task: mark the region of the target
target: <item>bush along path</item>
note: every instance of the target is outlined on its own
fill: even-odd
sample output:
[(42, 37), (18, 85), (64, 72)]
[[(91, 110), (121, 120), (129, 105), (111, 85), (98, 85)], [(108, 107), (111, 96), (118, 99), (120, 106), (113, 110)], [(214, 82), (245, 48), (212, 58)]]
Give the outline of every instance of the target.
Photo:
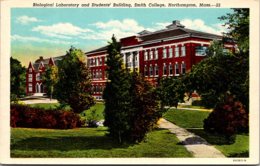
[(208, 143), (207, 141), (200, 137), (180, 127), (175, 125), (168, 121), (162, 118), (158, 121), (158, 123), (160, 128), (168, 129), (171, 133), (175, 134), (178, 139), (179, 139), (181, 144), (183, 144), (188, 151), (192, 153), (194, 157), (201, 158), (225, 158), (225, 156), (218, 150), (213, 146)]

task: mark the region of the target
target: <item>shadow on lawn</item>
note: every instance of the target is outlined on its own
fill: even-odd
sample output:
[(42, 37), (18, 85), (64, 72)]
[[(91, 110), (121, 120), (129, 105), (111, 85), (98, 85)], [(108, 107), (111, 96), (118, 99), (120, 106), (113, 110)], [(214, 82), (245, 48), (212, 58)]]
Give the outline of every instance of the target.
[(76, 137), (56, 136), (58, 137), (49, 138), (33, 137), (19, 141), (12, 145), (11, 144), (11, 149), (20, 150), (58, 150), (63, 151), (78, 150), (99, 149), (105, 149), (107, 150), (117, 148), (125, 148), (130, 146), (132, 145), (128, 143), (120, 144), (115, 140), (114, 139), (107, 136), (90, 136), (82, 137), (74, 136)]
[(223, 135), (222, 135), (214, 133), (210, 133), (206, 132), (202, 129), (187, 129), (188, 131), (193, 133), (205, 139), (209, 144), (216, 145), (228, 145), (233, 144)]

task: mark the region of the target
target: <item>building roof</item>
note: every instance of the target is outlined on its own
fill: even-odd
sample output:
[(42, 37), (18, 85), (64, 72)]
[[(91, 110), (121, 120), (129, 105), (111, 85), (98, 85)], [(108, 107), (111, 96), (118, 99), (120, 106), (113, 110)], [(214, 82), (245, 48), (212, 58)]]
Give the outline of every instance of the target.
[[(210, 33), (203, 32), (186, 28), (184, 28), (186, 27), (179, 22), (181, 21), (175, 20), (171, 24), (167, 26), (163, 29), (156, 31), (153, 32), (145, 30), (139, 32), (137, 36), (134, 36), (139, 39), (138, 40), (142, 41), (139, 43), (144, 43), (148, 42), (155, 40), (163, 40), (167, 38), (171, 38), (176, 37), (176, 38), (181, 37), (179, 38), (186, 37), (194, 37), (210, 39), (218, 39), (218, 40), (222, 39), (222, 36)], [(108, 47), (108, 44), (107, 46), (101, 47), (97, 49), (88, 52), (85, 54), (90, 54), (103, 51), (106, 51)], [(128, 38), (130, 37), (125, 37)]]
[(104, 46), (99, 48), (85, 53), (86, 54), (88, 54), (96, 52), (106, 51), (108, 49), (108, 45), (106, 46)]
[[(35, 71), (37, 72), (39, 70), (39, 66), (42, 64), (45, 68), (49, 65), (50, 58), (43, 59), (43, 57), (38, 57), (40, 58), (36, 60), (32, 65)], [(57, 62), (62, 59), (64, 59), (62, 58), (66, 55), (61, 55), (63, 56), (54, 57), (52, 58), (55, 65), (57, 65)]]

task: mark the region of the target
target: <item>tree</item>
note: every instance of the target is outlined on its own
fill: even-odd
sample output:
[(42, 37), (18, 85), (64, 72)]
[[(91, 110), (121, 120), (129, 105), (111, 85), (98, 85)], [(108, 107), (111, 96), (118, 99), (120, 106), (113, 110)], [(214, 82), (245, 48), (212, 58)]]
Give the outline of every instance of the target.
[(108, 81), (106, 87), (104, 91), (103, 97), (105, 101), (105, 111), (104, 109), (105, 116), (105, 120), (104, 125), (108, 127), (109, 135), (116, 138), (120, 143), (127, 138), (130, 127), (129, 123), (129, 119), (128, 115), (131, 107), (131, 97), (129, 92), (130, 86), (130, 75), (127, 71), (123, 66), (123, 60), (120, 51), (121, 47), (119, 43), (117, 42), (115, 37), (113, 35), (112, 40), (109, 44), (108, 48), (107, 64)]
[(26, 83), (26, 71), (25, 67), (22, 66), (20, 61), (11, 57), (10, 59), (11, 77), (10, 79), (11, 83), (11, 100), (16, 100), (17, 97), (22, 97), (20, 96), (25, 95)]
[[(224, 24), (229, 30), (230, 31), (226, 33), (226, 36), (231, 38), (235, 40), (237, 42), (239, 50), (244, 53), (248, 53), (249, 51), (249, 9), (247, 8), (234, 8), (233, 11), (233, 13), (228, 13), (227, 15), (219, 17), (220, 20), (223, 20), (227, 22)], [(244, 55), (246, 54), (242, 54), (240, 55)]]
[(56, 95), (57, 98), (62, 105), (69, 104), (72, 109), (75, 113), (79, 113), (85, 110), (90, 108), (95, 103), (94, 100), (93, 96), (91, 94), (91, 77), (90, 72), (86, 64), (85, 54), (79, 49), (77, 49), (73, 47), (72, 46), (68, 52), (67, 52), (65, 57), (61, 61), (59, 65), (58, 66), (59, 70), (58, 71), (58, 76), (59, 78), (57, 84), (55, 85)]
[(47, 95), (51, 96), (50, 97), (50, 99), (52, 99), (54, 90), (54, 86), (57, 84), (58, 80), (58, 70), (57, 66), (53, 65), (51, 66), (49, 66), (44, 73), (42, 77), (43, 82), (46, 87), (47, 91)]
[[(225, 95), (228, 92), (236, 96), (238, 100), (244, 104), (248, 111), (248, 97), (244, 95), (247, 93), (247, 89), (244, 84), (245, 80), (247, 76), (248, 63), (236, 57), (232, 54), (228, 54), (221, 52), (213, 56), (211, 56), (205, 59), (198, 64), (193, 67), (191, 72), (184, 77), (183, 81), (187, 89), (191, 90), (195, 90), (201, 95), (202, 103), (207, 107), (211, 108), (215, 106)], [(240, 70), (244, 68), (246, 70)]]
[(154, 87), (140, 75), (136, 74), (138, 73), (133, 73), (132, 76), (132, 83), (130, 91), (132, 98), (132, 108), (129, 113), (129, 117), (130, 121), (129, 122), (131, 127), (130, 128), (129, 139), (133, 142), (138, 142), (142, 141), (145, 137), (146, 133), (150, 131), (155, 127), (157, 122), (162, 115), (162, 113), (159, 108), (159, 100), (155, 87)]
[(160, 80), (159, 81), (159, 85), (157, 89), (157, 92), (160, 98), (161, 104), (161, 110), (163, 110), (165, 106), (174, 107), (172, 106), (176, 107), (178, 106), (178, 102), (183, 102), (185, 93), (186, 92), (185, 89), (184, 85), (182, 81), (182, 77), (178, 78), (174, 77), (171, 78), (169, 77), (167, 78), (163, 78)]

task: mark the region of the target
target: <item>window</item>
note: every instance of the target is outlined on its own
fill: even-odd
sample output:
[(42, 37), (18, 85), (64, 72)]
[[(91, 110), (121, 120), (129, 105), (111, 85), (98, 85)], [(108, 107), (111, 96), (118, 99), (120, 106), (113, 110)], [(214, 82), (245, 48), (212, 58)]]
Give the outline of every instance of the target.
[(144, 71), (144, 75), (147, 76), (148, 76), (148, 70), (146, 65), (145, 64)]
[(32, 84), (30, 82), (28, 85), (28, 91), (31, 92), (32, 92)]
[(179, 74), (179, 66), (177, 62), (175, 65), (175, 75), (178, 76)]
[(167, 51), (165, 47), (163, 50), (163, 58), (167, 58)]
[(206, 56), (206, 53), (207, 47), (203, 46), (199, 46), (195, 47), (195, 55), (198, 56)]
[(185, 74), (186, 72), (186, 64), (183, 62), (181, 65), (182, 70), (182, 74)]
[(169, 58), (172, 58), (173, 54), (173, 50), (171, 46), (169, 49)]
[(185, 46), (182, 46), (181, 49), (181, 56), (185, 56), (186, 54), (186, 50)]
[(154, 54), (155, 55), (154, 59), (158, 59), (158, 51), (159, 50), (155, 49)]
[(34, 75), (30, 74), (28, 75), (29, 79), (28, 77), (28, 82), (32, 82), (32, 76)]
[(146, 50), (144, 53), (144, 60), (147, 61), (148, 59), (148, 52)]
[(40, 81), (41, 80), (41, 76), (40, 73), (37, 73), (36, 76), (36, 81)]
[(179, 47), (177, 45), (175, 48), (175, 57), (179, 57)]
[(32, 68), (29, 68), (29, 72), (32, 72)]
[(96, 72), (97, 71), (93, 70), (93, 79), (97, 78), (96, 77)]
[(158, 76), (158, 67), (156, 63), (154, 68), (155, 72), (155, 76)]
[(93, 66), (96, 66), (96, 58), (93, 58)]
[(96, 60), (96, 66), (100, 65), (99, 64), (99, 58), (96, 58), (95, 62)]
[(173, 75), (173, 69), (172, 64), (169, 64), (169, 75)]
[(148, 55), (150, 55), (149, 59), (152, 60), (153, 58), (153, 51), (151, 49), (149, 53), (151, 53)]
[(138, 67), (138, 54), (133, 54), (134, 58), (134, 65), (133, 63), (134, 67)]
[(163, 66), (163, 75), (167, 75), (167, 65), (165, 63)]
[(150, 76), (153, 76), (153, 67), (154, 66), (150, 65), (149, 70)]
[(99, 61), (99, 65), (102, 65), (102, 57), (100, 57)]

